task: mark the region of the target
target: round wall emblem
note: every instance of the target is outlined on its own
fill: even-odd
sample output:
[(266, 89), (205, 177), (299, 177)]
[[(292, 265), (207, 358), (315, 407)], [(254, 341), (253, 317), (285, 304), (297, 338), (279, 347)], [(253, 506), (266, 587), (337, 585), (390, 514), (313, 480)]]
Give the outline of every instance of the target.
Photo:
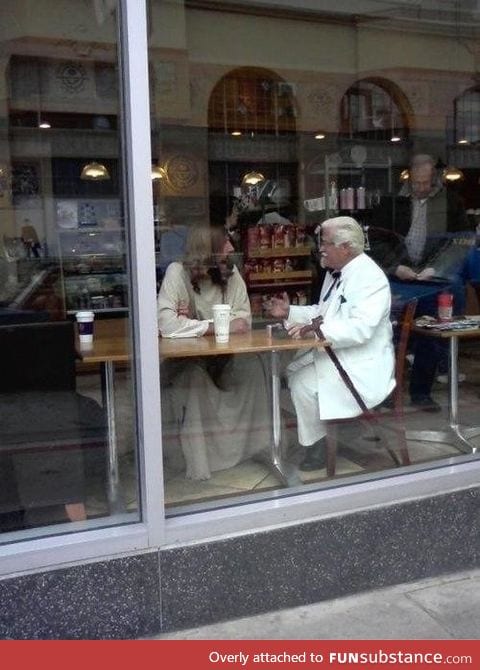
[(168, 184), (172, 190), (179, 191), (183, 191), (195, 185), (199, 178), (198, 169), (195, 161), (192, 157), (185, 155), (177, 154), (168, 159), (165, 166)]
[(77, 93), (83, 89), (87, 76), (83, 66), (77, 63), (68, 62), (58, 66), (56, 74), (57, 78), (60, 82), (63, 89), (71, 93)]

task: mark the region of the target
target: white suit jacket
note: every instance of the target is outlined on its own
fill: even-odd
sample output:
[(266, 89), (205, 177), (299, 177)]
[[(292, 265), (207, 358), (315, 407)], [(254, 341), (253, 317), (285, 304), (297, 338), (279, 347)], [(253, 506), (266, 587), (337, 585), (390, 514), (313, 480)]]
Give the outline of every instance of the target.
[[(395, 385), (394, 370), (394, 353), (390, 315), (391, 295), (388, 281), (383, 271), (370, 257), (362, 253), (353, 259), (342, 269), (340, 280), (326, 302), (324, 299), (333, 280), (329, 274), (325, 277), (318, 305), (308, 306), (291, 306), (288, 318), (289, 323), (309, 324), (314, 317), (322, 315), (324, 319), (322, 331), (369, 409), (379, 404), (391, 393)], [(312, 382), (317, 388), (320, 416), (322, 420), (353, 417), (360, 414), (361, 410), (326, 353), (319, 349), (309, 354), (299, 355), (287, 368), (287, 375), (294, 374), (295, 369), (312, 362)]]

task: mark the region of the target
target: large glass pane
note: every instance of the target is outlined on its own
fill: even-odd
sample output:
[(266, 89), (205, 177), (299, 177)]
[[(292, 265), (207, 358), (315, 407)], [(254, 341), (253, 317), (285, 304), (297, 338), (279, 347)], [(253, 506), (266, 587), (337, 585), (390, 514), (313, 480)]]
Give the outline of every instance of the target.
[[(157, 253), (165, 489), (168, 514), (244, 501), (249, 496), (279, 495), (437, 465), (456, 459), (472, 458), (473, 432), (457, 434), (456, 424), (475, 424), (478, 408), (476, 364), (478, 357), (477, 323), (480, 262), (476, 231), (480, 221), (478, 127), (478, 12), (470, 3), (345, 2), (149, 0), (153, 202)], [(266, 327), (287, 317), (308, 325), (313, 314), (324, 315), (324, 330), (360, 395), (358, 402), (328, 351), (316, 349), (303, 382), (289, 364), (303, 340), (267, 338)], [(319, 224), (338, 215), (352, 216), (361, 227), (361, 267), (370, 268), (373, 259), (383, 270), (380, 302), (366, 270), (343, 270), (339, 279), (327, 272), (341, 264), (338, 256), (354, 247), (325, 230), (319, 239)], [(214, 303), (230, 302), (233, 319), (245, 319), (246, 334), (231, 333), (229, 345), (215, 345), (211, 323)], [(409, 318), (427, 315), (426, 325), (436, 324), (440, 306), (442, 318), (463, 317), (456, 331), (427, 328), (409, 334)], [(268, 310), (272, 298), (287, 293), (290, 311)], [(335, 330), (325, 306), (335, 299), (340, 331)], [(230, 263), (221, 263), (226, 232), (231, 246)], [(369, 421), (352, 421), (366, 402)], [(318, 305), (308, 318), (301, 307)], [(328, 468), (326, 440), (317, 440), (329, 432)], [(398, 392), (392, 393), (396, 371)], [(213, 231), (207, 240), (203, 228)]]
[[(131, 376), (128, 222), (125, 218), (120, 131), (122, 111), (120, 107), (116, 3), (87, 3), (76, 0), (6, 2), (0, 5), (1, 64), (0, 137), (0, 518), (0, 542), (138, 520), (134, 406)], [(84, 317), (77, 323), (79, 311)]]

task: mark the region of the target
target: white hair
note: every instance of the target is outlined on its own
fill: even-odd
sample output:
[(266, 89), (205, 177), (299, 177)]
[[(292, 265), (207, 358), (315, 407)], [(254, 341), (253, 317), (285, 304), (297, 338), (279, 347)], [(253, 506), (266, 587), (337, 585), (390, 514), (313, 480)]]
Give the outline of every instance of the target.
[(340, 216), (325, 220), (320, 227), (321, 231), (328, 229), (332, 230), (332, 240), (335, 246), (347, 243), (355, 257), (364, 251), (365, 243), (365, 238), (363, 230), (359, 223), (351, 217), (345, 216)]
[(424, 165), (429, 165), (434, 171), (436, 168), (436, 164), (434, 159), (431, 155), (427, 154), (417, 154), (412, 157), (410, 164), (410, 168), (413, 169), (420, 167)]

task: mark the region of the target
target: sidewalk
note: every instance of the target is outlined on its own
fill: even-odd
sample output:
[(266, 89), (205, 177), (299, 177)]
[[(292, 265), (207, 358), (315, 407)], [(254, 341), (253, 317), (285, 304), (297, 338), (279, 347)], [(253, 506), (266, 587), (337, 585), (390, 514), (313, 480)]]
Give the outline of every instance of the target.
[(230, 621), (156, 636), (152, 639), (285, 639), (480, 639), (480, 569), (400, 585), (333, 600)]

